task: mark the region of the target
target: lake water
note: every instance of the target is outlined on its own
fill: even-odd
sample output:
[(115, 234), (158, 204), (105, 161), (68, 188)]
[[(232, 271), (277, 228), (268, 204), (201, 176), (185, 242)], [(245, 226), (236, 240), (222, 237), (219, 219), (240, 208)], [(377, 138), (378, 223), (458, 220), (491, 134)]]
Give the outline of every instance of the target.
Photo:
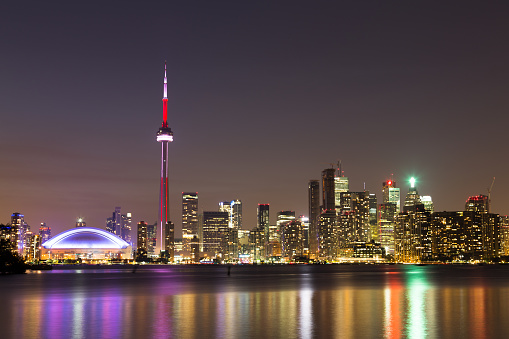
[(34, 272), (23, 275), (0, 276), (0, 338), (279, 338), (509, 338), (509, 265), (474, 266), (430, 265), (426, 266), (404, 265), (299, 265), (277, 266), (232, 266), (228, 277), (226, 266), (201, 265), (197, 266), (140, 266), (134, 274), (131, 268), (59, 268), (52, 271)]

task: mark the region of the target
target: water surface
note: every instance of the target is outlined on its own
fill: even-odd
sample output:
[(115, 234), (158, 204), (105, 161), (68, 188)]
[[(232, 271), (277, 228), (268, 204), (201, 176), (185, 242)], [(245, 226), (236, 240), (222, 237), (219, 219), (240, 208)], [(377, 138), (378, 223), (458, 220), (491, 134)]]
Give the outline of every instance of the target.
[(0, 338), (292, 338), (509, 338), (509, 266), (393, 265), (299, 265), (277, 266), (233, 266), (228, 277), (226, 266), (198, 265), (194, 266), (140, 266), (134, 274), (130, 267), (106, 268), (86, 267), (57, 268), (52, 271), (34, 272), (23, 275), (0, 276)]

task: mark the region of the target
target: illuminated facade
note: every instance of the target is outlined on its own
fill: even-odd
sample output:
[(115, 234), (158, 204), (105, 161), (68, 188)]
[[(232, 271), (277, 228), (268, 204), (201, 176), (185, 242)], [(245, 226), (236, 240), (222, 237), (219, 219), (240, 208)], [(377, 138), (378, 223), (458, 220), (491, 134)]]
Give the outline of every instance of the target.
[(15, 239), (12, 240), (16, 242), (16, 248), (19, 254), (23, 256), (23, 247), (26, 229), (28, 226), (24, 221), (24, 215), (19, 213), (13, 213), (11, 216), (11, 221), (10, 225), (15, 229), (17, 234)]
[(168, 103), (167, 93), (166, 61), (165, 63), (163, 100), (163, 120), (162, 125), (157, 134), (157, 141), (161, 143), (161, 172), (160, 183), (159, 206), (159, 224), (161, 235), (160, 237), (161, 241), (160, 249), (165, 251), (167, 258), (172, 262), (174, 258), (174, 227), (170, 220), (169, 196), (168, 177), (168, 149), (169, 143), (173, 141), (173, 133), (168, 125), (167, 118), (167, 101)]
[(84, 218), (80, 217), (78, 217), (76, 223), (76, 227), (86, 227), (86, 221), (85, 223)]
[(335, 204), (337, 209), (339, 209), (341, 205), (341, 193), (345, 193), (349, 191), (349, 181), (348, 177), (340, 176), (336, 176), (335, 178), (334, 176), (335, 197)]
[(396, 187), (396, 182), (392, 180), (387, 180), (382, 183), (383, 201), (383, 203), (393, 203), (396, 205), (396, 209), (395, 213), (398, 215), (401, 209), (400, 206), (400, 189)]
[(304, 252), (304, 243), (303, 230), (302, 223), (298, 220), (293, 220), (286, 222), (281, 225), (281, 233), (282, 255), (286, 260), (291, 260), (297, 257), (303, 256)]
[(195, 236), (197, 240), (198, 238), (198, 193), (182, 192), (182, 220), (183, 250), (187, 252), (191, 252), (191, 243), (195, 241)]
[(117, 236), (111, 233), (97, 228), (85, 227), (80, 227), (68, 230), (57, 235), (42, 244), (41, 259), (80, 259), (84, 261), (97, 262), (102, 262), (111, 259), (131, 259), (131, 246), (126, 242)]
[(209, 257), (213, 257), (223, 258), (226, 256), (228, 245), (229, 223), (229, 213), (227, 212), (203, 211), (203, 252)]
[(143, 221), (140, 221), (137, 225), (137, 253), (136, 257), (137, 261), (141, 261), (147, 258), (148, 248), (148, 240), (147, 223)]
[(335, 210), (326, 210), (320, 214), (318, 221), (318, 259), (330, 261), (335, 260), (338, 254), (338, 245), (337, 222), (337, 216)]
[(335, 168), (329, 168), (322, 171), (322, 211), (328, 211), (332, 210), (335, 211), (336, 209), (335, 186), (334, 182), (335, 172)]
[(389, 203), (385, 203), (379, 204), (378, 210), (379, 229), (379, 233), (380, 241), (381, 245), (385, 248), (386, 254), (394, 254), (394, 229), (397, 216), (396, 211), (397, 207), (395, 203)]

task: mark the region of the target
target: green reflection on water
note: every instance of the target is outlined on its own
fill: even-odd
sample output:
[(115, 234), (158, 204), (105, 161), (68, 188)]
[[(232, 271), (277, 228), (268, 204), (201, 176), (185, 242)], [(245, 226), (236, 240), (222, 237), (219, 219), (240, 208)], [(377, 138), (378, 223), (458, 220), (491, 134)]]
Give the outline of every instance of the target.
[(413, 268), (405, 272), (405, 276), (407, 281), (407, 296), (409, 311), (407, 314), (406, 325), (406, 333), (408, 338), (426, 338), (428, 335), (428, 318), (426, 315), (425, 303), (426, 299), (426, 292), (430, 285), (427, 280), (427, 273), (426, 268), (422, 267), (417, 268)]

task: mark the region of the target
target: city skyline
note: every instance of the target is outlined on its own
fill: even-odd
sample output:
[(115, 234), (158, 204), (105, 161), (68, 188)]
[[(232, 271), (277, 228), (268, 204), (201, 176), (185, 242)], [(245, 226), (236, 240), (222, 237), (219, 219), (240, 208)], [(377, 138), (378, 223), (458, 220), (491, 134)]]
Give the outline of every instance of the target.
[[(102, 228), (115, 205), (133, 213), (133, 226), (142, 220), (150, 224), (157, 220), (160, 146), (153, 140), (154, 127), (160, 125), (161, 64), (168, 58), (168, 109), (177, 138), (170, 150), (170, 201), (172, 221), (180, 231), (181, 192), (199, 192), (201, 211), (216, 211), (218, 202), (239, 199), (243, 203), (243, 229), (255, 228), (257, 204), (270, 204), (273, 211), (293, 210), (298, 215), (308, 215), (308, 181), (319, 180), (321, 171), (340, 160), (352, 191), (368, 190), (382, 200), (381, 182), (393, 177), (404, 196), (410, 186), (406, 181), (414, 175), (420, 194), (432, 196), (437, 211), (461, 210), (468, 197), (486, 193), (493, 177), (497, 177), (491, 196), (493, 213), (509, 214), (508, 179), (504, 176), (509, 166), (503, 155), (507, 104), (504, 94), (509, 73), (505, 61), (509, 55), (505, 43), (509, 30), (503, 14), (508, 5), (464, 3), (461, 8), (450, 4), (347, 5), (297, 2), (289, 9), (281, 4), (229, 4), (227, 12), (219, 5), (198, 1), (199, 6), (180, 4), (163, 5), (159, 14), (148, 4), (139, 16), (134, 7), (103, 5), (98, 13), (91, 7), (71, 3), (51, 9), (35, 2), (28, 9), (11, 3), (1, 15), (7, 33), (2, 63), (8, 66), (0, 87), (6, 98), (0, 107), (3, 122), (1, 150), (6, 164), (1, 171), (3, 187), (0, 199), (1, 223), (7, 223), (12, 212), (22, 213), (31, 227), (46, 223), (55, 234), (74, 226), (77, 216), (83, 216), (88, 226)], [(138, 18), (143, 24), (134, 25), (127, 18)]]

